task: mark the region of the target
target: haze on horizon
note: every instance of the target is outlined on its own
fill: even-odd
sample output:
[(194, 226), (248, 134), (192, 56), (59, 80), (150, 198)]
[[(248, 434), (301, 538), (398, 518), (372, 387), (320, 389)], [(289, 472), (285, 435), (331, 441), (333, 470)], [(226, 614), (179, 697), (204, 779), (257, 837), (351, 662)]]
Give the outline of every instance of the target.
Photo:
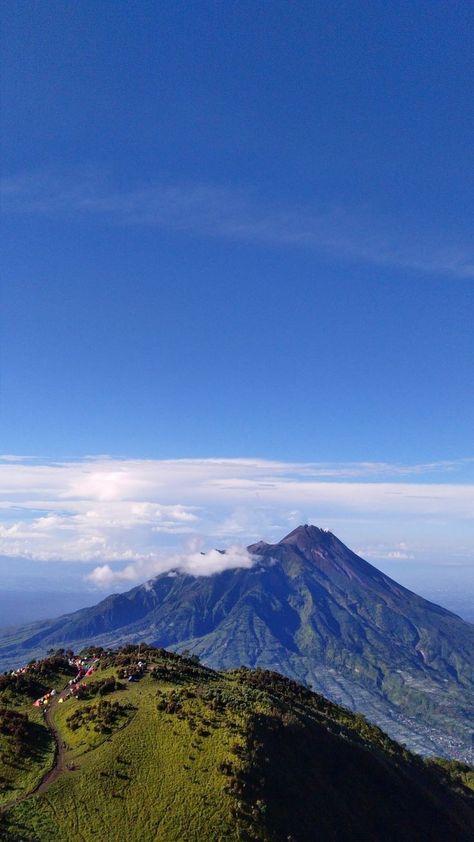
[[(347, 545), (406, 585), (474, 620), (474, 248), (472, 238), (473, 4), (299, 3), (160, 4), (85, 0), (80, 4), (23, 1), (3, 4), (2, 141), (3, 304), (1, 361), (0, 586), (5, 604), (34, 615), (47, 592), (72, 606), (96, 601), (104, 591), (124, 589), (164, 568), (167, 558), (225, 546), (238, 553), (254, 539), (276, 540), (302, 521), (332, 529)], [(28, 608), (22, 594), (33, 594), (33, 608)]]

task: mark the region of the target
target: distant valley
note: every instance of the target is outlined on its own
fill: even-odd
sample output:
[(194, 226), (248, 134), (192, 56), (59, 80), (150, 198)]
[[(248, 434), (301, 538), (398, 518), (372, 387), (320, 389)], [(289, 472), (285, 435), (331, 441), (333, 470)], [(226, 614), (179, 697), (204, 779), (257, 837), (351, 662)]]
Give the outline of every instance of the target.
[(28, 591), (11, 588), (0, 592), (0, 635), (6, 628), (55, 616), (66, 611), (74, 611), (85, 606), (93, 604), (94, 599), (90, 592), (55, 591), (51, 589)]

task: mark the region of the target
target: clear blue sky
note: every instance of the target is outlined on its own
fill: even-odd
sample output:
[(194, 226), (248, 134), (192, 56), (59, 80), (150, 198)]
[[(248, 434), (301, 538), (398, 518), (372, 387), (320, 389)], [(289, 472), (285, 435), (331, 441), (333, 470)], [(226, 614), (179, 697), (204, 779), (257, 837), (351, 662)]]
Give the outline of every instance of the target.
[(123, 2), (22, 2), (3, 4), (3, 55), (4, 295), (2, 365), (2, 449), (6, 452), (60, 457), (99, 453), (146, 457), (253, 456), (282, 459), (424, 461), (472, 456), (474, 420), (473, 357), (474, 288), (473, 201), (473, 8), (471, 2)]
[(0, 477), (0, 579), (4, 588), (80, 590), (93, 584), (123, 589), (169, 566), (169, 552), (197, 552), (196, 535), (209, 547), (279, 539), (299, 522), (311, 521), (333, 530), (350, 546), (409, 586), (467, 613), (474, 595), (474, 243), (473, 238), (474, 6), (461, 2), (333, 2), (206, 2), (7, 0), (2, 5), (3, 294), (1, 324), (1, 440)]

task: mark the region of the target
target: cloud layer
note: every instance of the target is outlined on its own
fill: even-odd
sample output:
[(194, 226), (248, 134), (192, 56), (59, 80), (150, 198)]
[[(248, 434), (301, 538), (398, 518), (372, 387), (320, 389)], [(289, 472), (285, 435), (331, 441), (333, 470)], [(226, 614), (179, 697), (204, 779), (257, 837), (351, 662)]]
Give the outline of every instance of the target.
[[(242, 547), (256, 539), (277, 540), (300, 522), (312, 522), (331, 529), (370, 558), (409, 559), (420, 553), (435, 560), (457, 557), (473, 559), (474, 531), (474, 483), (472, 479), (473, 459), (419, 465), (294, 463), (249, 459), (197, 459), (163, 460), (116, 459), (107, 456), (62, 462), (7, 457), (0, 459), (0, 555), (40, 560), (98, 563), (90, 581), (105, 588), (114, 583), (134, 583), (164, 570), (179, 569), (195, 573), (246, 565), (249, 559)], [(226, 547), (226, 556), (211, 550)], [(201, 542), (182, 548), (190, 540)]]

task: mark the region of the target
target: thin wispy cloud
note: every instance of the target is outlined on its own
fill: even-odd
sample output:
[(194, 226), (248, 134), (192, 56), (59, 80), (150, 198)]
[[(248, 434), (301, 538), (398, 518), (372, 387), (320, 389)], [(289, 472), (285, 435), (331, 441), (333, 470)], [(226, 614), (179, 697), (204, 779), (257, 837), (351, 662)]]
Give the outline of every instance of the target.
[(311, 249), (344, 259), (353, 259), (380, 265), (409, 268), (422, 272), (432, 272), (467, 278), (474, 278), (474, 255), (470, 246), (464, 243), (444, 242), (441, 234), (428, 236), (420, 230), (414, 230), (411, 223), (393, 225), (389, 219), (384, 223), (378, 210), (347, 208), (336, 203), (330, 207), (319, 205), (282, 206), (266, 200), (255, 190), (204, 184), (150, 184), (134, 189), (118, 191), (111, 188), (90, 169), (76, 178), (48, 173), (34, 173), (4, 179), (1, 183), (3, 211), (11, 214), (92, 215), (120, 225), (145, 225), (195, 235), (258, 244)]
[(473, 459), (409, 465), (391, 465), (387, 463), (291, 463), (253, 459), (191, 459), (161, 460), (119, 459), (105, 456), (61, 462), (0, 460), (0, 554), (12, 557), (56, 561), (96, 562), (98, 566), (91, 581), (98, 585), (129, 582), (172, 568), (206, 572), (210, 562), (227, 566), (239, 557), (233, 552), (225, 558), (182, 549), (183, 543), (200, 536), (205, 549), (242, 546), (256, 539), (276, 540), (300, 522), (310, 521), (368, 543), (379, 533), (401, 537), (379, 550), (380, 557), (399, 559), (412, 557), (412, 549), (406, 541), (418, 532), (429, 535), (424, 551), (439, 551), (439, 533), (445, 523), (465, 543), (474, 528)]

